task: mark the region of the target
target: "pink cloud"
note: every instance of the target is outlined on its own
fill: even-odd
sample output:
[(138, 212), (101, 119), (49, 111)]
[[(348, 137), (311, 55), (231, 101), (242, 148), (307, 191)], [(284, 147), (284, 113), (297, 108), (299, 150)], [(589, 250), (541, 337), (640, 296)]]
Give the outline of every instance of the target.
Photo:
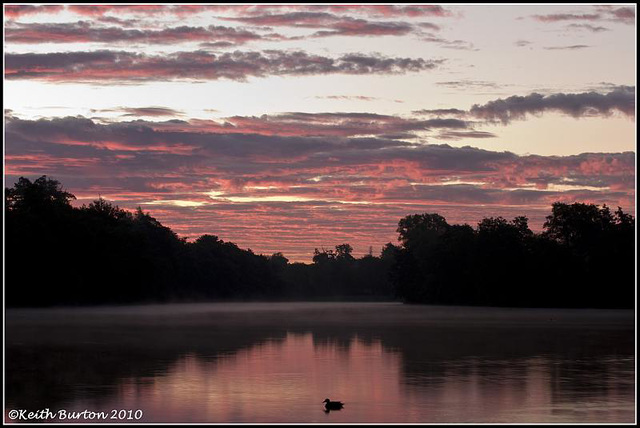
[(50, 14), (54, 14), (60, 12), (64, 10), (64, 6), (58, 5), (5, 5), (4, 8), (5, 17), (13, 19), (19, 18), (23, 16), (43, 13)]

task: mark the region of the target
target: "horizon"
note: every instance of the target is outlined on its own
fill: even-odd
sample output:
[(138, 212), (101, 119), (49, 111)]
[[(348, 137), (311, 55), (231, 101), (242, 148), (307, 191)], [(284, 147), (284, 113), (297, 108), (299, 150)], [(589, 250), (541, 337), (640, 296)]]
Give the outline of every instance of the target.
[[(399, 236), (394, 240), (383, 244), (379, 246), (380, 252), (377, 256), (373, 250), (374, 246), (370, 246), (368, 251), (362, 254), (354, 253), (356, 259), (368, 256), (381, 257), (385, 246), (389, 244), (402, 248), (401, 236)], [(139, 210), (146, 215), (155, 218), (152, 211), (146, 210), (139, 206), (134, 209), (122, 208), (99, 196), (91, 201), (93, 203), (103, 201), (110, 205), (117, 210), (120, 209), (134, 215)], [(205, 233), (195, 236), (181, 236), (168, 226), (162, 225), (172, 230), (178, 238), (186, 240), (184, 242), (193, 243), (199, 238), (205, 236), (214, 236), (219, 239), (221, 238), (215, 234)], [(276, 254), (286, 257), (288, 263), (301, 263), (309, 265), (314, 263), (288, 258), (286, 254), (281, 251), (277, 251), (269, 254), (259, 253), (254, 252), (254, 254), (264, 257), (269, 257)], [(459, 223), (450, 223), (444, 215), (443, 217), (449, 226), (470, 226), (474, 231), (478, 231), (481, 224), (481, 221), (471, 224), (467, 222)], [(83, 209), (90, 208), (90, 204), (79, 204), (75, 195), (71, 194), (71, 198), (67, 203), (74, 209)], [(529, 230), (535, 234), (541, 234), (545, 232), (545, 226), (541, 223), (538, 228), (531, 224), (529, 217), (525, 216)], [(332, 251), (342, 244), (350, 244), (347, 242), (343, 242), (339, 244), (335, 243), (327, 246), (315, 247), (313, 251), (320, 250), (323, 252)], [(511, 218), (507, 218), (497, 215), (491, 215), (487, 213), (483, 220), (504, 218), (507, 222), (516, 221), (517, 214)], [(609, 208), (610, 212), (614, 213), (622, 207), (613, 207), (604, 204), (594, 206), (599, 209)], [(549, 208), (550, 210), (548, 215), (544, 216), (544, 224), (549, 219), (553, 217), (553, 206), (560, 201), (553, 203)], [(52, 177), (44, 176), (40, 177), (58, 183), (60, 191), (66, 191), (62, 183), (60, 183)], [(433, 214), (440, 215), (440, 213), (433, 212), (429, 213), (414, 213), (409, 215)], [(222, 242), (238, 245), (233, 241), (221, 239)], [(250, 248), (243, 248), (238, 246), (242, 250), (254, 251)], [(399, 234), (398, 229), (394, 233)], [(579, 205), (584, 203), (576, 202)], [(635, 218), (634, 214), (630, 215)], [(398, 227), (401, 225), (397, 223)]]
[(396, 240), (397, 221), (406, 215), (425, 212), (442, 214), (450, 224), (476, 224), (484, 217), (527, 215), (532, 230), (539, 232), (553, 201), (603, 204), (635, 214), (635, 4), (611, 5), (513, 5), (509, 6), (409, 5), (288, 5), (284, 6), (208, 5), (89, 6), (85, 5), (5, 6), (5, 187), (9, 187), (20, 177), (53, 177), (78, 198), (72, 205), (80, 206), (100, 197), (128, 211), (139, 206), (184, 238), (210, 234), (259, 254), (283, 253), (292, 262), (310, 263), (314, 249), (350, 243), (357, 258)]

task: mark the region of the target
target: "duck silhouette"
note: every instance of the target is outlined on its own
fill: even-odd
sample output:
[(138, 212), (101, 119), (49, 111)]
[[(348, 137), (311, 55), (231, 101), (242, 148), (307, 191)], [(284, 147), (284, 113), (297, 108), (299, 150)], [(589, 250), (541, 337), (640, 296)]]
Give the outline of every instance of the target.
[(325, 412), (328, 412), (332, 410), (341, 410), (343, 407), (344, 405), (345, 404), (339, 401), (332, 401), (328, 398), (327, 398), (323, 401), (325, 408)]

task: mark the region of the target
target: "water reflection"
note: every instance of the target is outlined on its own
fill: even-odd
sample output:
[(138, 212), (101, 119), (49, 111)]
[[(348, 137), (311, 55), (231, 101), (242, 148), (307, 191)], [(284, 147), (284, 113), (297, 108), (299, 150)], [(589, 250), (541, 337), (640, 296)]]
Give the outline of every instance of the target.
[(152, 415), (150, 420), (211, 421), (217, 422), (258, 420), (267, 422), (290, 421), (325, 421), (322, 401), (324, 396), (349, 397), (348, 407), (352, 418), (364, 418), (368, 415), (375, 420), (391, 416), (379, 409), (365, 405), (399, 397), (399, 354), (384, 352), (381, 344), (366, 345), (354, 338), (347, 350), (337, 344), (315, 345), (312, 333), (302, 334), (288, 334), (283, 341), (271, 341), (239, 351), (234, 355), (217, 358), (202, 358), (192, 354), (183, 355), (167, 369), (164, 375), (145, 385), (140, 385), (135, 378), (123, 379), (123, 388), (112, 403), (130, 408), (145, 408)]
[[(373, 304), (340, 305), (314, 304), (298, 308), (261, 311), (202, 306), (197, 312), (180, 310), (168, 317), (149, 309), (120, 312), (13, 312), (7, 314), (6, 382), (7, 408), (62, 408), (74, 410), (144, 409), (144, 422), (630, 422), (634, 421), (634, 351), (633, 316), (619, 312), (554, 312), (554, 323), (548, 323), (548, 312), (525, 310), (510, 312), (466, 308), (466, 319), (436, 308)], [(322, 401), (326, 397), (345, 402), (344, 410), (325, 413)], [(596, 318), (598, 323), (583, 327)]]

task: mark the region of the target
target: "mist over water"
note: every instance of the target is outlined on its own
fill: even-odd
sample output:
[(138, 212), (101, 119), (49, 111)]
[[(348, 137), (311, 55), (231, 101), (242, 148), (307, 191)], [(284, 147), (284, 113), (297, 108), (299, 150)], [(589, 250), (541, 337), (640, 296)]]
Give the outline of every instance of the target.
[[(86, 308), (14, 309), (6, 310), (6, 409), (53, 409), (108, 411), (115, 409), (142, 409), (144, 422), (593, 422), (633, 422), (635, 413), (634, 376), (634, 312), (625, 310), (481, 308), (407, 305), (395, 303), (213, 303)], [(327, 397), (345, 402), (344, 410), (325, 413), (321, 402)]]

